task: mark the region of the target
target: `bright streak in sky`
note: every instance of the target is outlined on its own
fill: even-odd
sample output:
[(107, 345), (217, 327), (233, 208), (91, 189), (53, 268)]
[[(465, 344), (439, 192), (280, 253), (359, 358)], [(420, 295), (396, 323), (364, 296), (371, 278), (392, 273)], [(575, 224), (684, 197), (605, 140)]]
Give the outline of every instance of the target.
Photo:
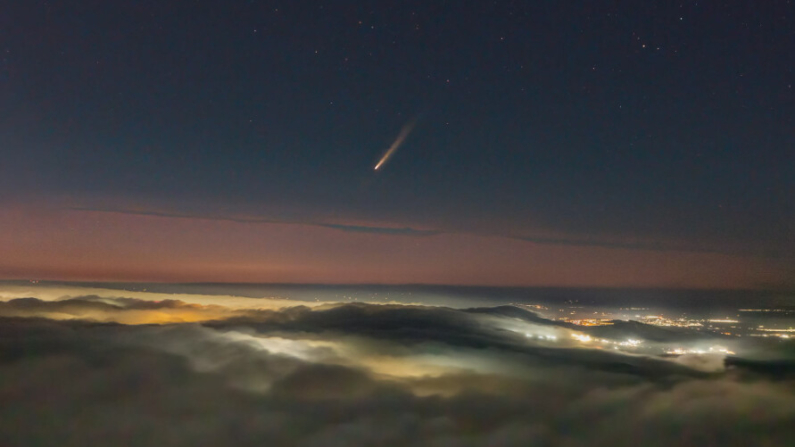
[(396, 139), (384, 154), (375, 167), (374, 170), (379, 170), (380, 167), (386, 163), (386, 162), (392, 155), (403, 143), (413, 129), (416, 123), (416, 119), (412, 119), (402, 128)]

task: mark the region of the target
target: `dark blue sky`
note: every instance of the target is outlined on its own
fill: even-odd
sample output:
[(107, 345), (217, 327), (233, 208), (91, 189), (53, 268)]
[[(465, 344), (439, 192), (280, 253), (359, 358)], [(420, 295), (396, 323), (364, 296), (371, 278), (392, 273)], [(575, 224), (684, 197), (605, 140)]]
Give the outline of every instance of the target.
[[(59, 207), (320, 224), (357, 223), (524, 238), (544, 242), (724, 253), (783, 261), (791, 267), (795, 253), (795, 7), (790, 1), (675, 2), (419, 1), (126, 1), (30, 1), (9, 4), (0, 15), (0, 199), (15, 203), (42, 200)], [(417, 126), (384, 168), (374, 173), (373, 166), (405, 124), (416, 118)]]

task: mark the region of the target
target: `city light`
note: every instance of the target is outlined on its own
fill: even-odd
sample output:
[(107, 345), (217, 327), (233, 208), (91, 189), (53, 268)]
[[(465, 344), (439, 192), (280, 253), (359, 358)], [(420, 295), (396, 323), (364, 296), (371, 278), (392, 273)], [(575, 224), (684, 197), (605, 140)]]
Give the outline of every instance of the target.
[(590, 336), (582, 334), (572, 334), (572, 338), (576, 339), (584, 343), (588, 343), (592, 341), (593, 340)]

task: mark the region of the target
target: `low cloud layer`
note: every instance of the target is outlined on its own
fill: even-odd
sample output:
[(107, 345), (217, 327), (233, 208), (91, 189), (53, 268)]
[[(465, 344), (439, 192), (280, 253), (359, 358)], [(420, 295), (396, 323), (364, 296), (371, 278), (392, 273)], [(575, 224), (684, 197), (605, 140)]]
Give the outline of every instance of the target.
[(634, 347), (583, 342), (586, 336), (618, 341), (643, 328), (615, 327), (612, 333), (582, 331), (512, 307), (462, 310), (432, 307), (359, 304), (249, 309), (171, 301), (149, 302), (137, 299), (84, 296), (52, 301), (29, 298), (0, 301), (0, 429), (9, 445), (343, 446), (515, 446), (620, 446), (789, 445), (795, 442), (795, 378), (792, 374), (793, 344), (778, 343), (776, 359), (765, 362), (713, 354), (665, 358)]

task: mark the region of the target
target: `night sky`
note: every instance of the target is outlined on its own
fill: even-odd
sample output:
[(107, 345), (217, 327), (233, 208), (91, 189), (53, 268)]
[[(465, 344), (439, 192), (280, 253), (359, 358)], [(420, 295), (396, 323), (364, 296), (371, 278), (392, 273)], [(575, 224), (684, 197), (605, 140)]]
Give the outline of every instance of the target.
[[(326, 283), (420, 283), (598, 287), (793, 288), (795, 281), (795, 6), (789, 1), (584, 2), (512, 1), (45, 1), (10, 1), (0, 12), (0, 278), (150, 281), (216, 281)], [(377, 171), (374, 166), (402, 134), (405, 139)]]

